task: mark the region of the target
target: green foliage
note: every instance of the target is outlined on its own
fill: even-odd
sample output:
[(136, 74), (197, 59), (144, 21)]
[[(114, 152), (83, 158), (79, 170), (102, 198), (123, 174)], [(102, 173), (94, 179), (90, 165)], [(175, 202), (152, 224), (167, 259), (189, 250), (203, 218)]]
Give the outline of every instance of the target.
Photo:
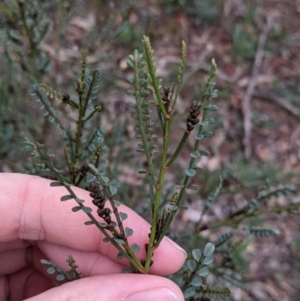
[[(11, 1), (5, 1), (0, 7), (1, 21), (4, 25), (1, 33), (4, 43), (3, 54), (6, 59), (1, 67), (1, 74), (7, 74), (0, 79), (1, 106), (0, 131), (0, 156), (11, 156), (11, 145), (16, 145), (21, 135), (30, 137), (22, 143), (24, 151), (31, 155), (32, 162), (26, 164), (28, 172), (52, 179), (51, 187), (64, 186), (67, 191), (60, 201), (74, 202), (73, 212), (83, 211), (87, 218), (85, 225), (97, 227), (103, 235), (103, 241), (112, 244), (118, 251), (117, 259), (126, 258), (131, 266), (123, 272), (148, 273), (153, 262), (151, 258), (164, 236), (168, 234), (192, 252), (184, 267), (175, 275), (170, 276), (182, 289), (188, 301), (230, 297), (229, 285), (247, 289), (243, 276), (249, 269), (247, 247), (257, 238), (265, 239), (279, 233), (278, 229), (250, 223), (253, 219), (264, 215), (291, 212), (299, 208), (299, 202), (285, 206), (273, 205), (269, 207), (270, 200), (274, 201), (279, 196), (292, 195), (296, 189), (289, 185), (272, 185), (278, 182), (280, 171), (271, 165), (252, 166), (251, 162), (237, 159), (234, 164), (225, 166), (223, 172), (211, 173), (199, 168), (197, 164), (201, 158), (209, 156), (212, 151), (209, 140), (213, 135), (212, 128), (218, 107), (213, 102), (218, 94), (213, 81), (217, 71), (217, 64), (212, 59), (210, 71), (200, 94), (185, 112), (185, 130), (177, 126), (176, 107), (184, 74), (186, 61), (186, 44), (182, 42), (176, 83), (158, 77), (156, 61), (150, 39), (144, 35), (142, 42), (142, 51), (135, 50), (127, 59), (128, 72), (132, 72), (128, 81), (132, 87), (126, 93), (133, 98), (128, 110), (132, 113), (136, 142), (132, 142), (123, 132), (121, 122), (109, 129), (102, 123), (108, 101), (100, 92), (107, 79), (97, 69), (89, 69), (87, 51), (83, 52), (72, 93), (69, 79), (65, 78), (60, 82), (47, 77), (50, 60), (41, 46), (53, 26), (61, 35), (66, 29), (63, 24), (54, 24), (46, 17), (47, 4), (36, 1), (17, 1), (15, 6)], [(28, 85), (19, 89), (15, 83), (13, 77), (25, 77), (32, 84), (31, 93), (46, 121), (45, 126), (52, 125), (59, 131), (51, 130), (59, 144), (49, 147), (46, 138), (38, 139), (42, 119), (37, 118), (34, 126), (30, 124), (31, 115), (15, 124), (12, 106), (23, 112), (27, 107), (20, 102), (26, 94)], [(143, 247), (128, 241), (134, 230), (126, 226), (127, 216), (120, 208), (120, 201), (140, 199), (145, 203), (132, 208), (141, 211), (151, 223), (149, 242)], [(127, 154), (126, 143), (135, 144), (138, 155), (136, 173), (143, 179), (139, 187), (117, 181), (124, 163)], [(234, 35), (235, 51), (246, 58), (253, 58), (256, 41), (246, 27), (237, 24)], [(108, 14), (101, 22), (108, 27), (102, 37), (108, 39), (108, 34), (117, 36), (122, 43), (128, 43), (134, 39), (133, 25), (128, 22), (120, 23), (119, 30), (113, 31), (116, 17)], [(196, 24), (212, 22), (218, 15), (218, 7), (209, 1), (193, 1), (193, 13)], [(202, 203), (197, 223), (192, 221), (176, 232), (173, 227), (174, 220), (189, 201)], [(43, 264), (48, 265), (48, 274), (57, 273), (57, 280), (74, 280), (80, 277), (75, 261), (69, 256), (70, 271), (61, 270), (51, 261), (42, 260)], [(71, 186), (87, 187), (93, 200), (93, 207), (85, 206), (85, 201), (77, 197)], [(221, 206), (224, 216), (215, 218), (212, 213), (215, 205)], [(173, 1), (172, 5), (187, 9), (189, 1)], [(236, 204), (230, 201), (234, 196), (243, 193), (243, 201)], [(143, 260), (137, 259), (136, 252), (145, 248), (147, 253)], [(179, 140), (175, 146), (171, 141), (176, 130), (180, 132)], [(253, 21), (254, 11), (250, 10), (245, 18), (249, 24)], [(100, 29), (96, 27), (89, 32), (90, 37), (96, 38)], [(94, 46), (86, 37), (84, 41), (93, 54)], [(25, 37), (28, 41), (25, 56), (22, 42)], [(99, 0), (96, 15), (105, 3)], [(57, 52), (63, 42), (58, 38)], [(179, 169), (176, 163), (182, 159), (183, 163)], [(168, 180), (168, 174), (175, 175), (172, 180)], [(124, 1), (122, 5), (130, 5), (129, 1)], [(10, 107), (7, 99), (13, 99)], [(36, 139), (42, 143), (30, 142)], [(114, 8), (117, 2), (111, 1)], [(218, 238), (213, 234), (218, 231)], [(117, 156), (112, 155), (117, 150)]]
[[(86, 1), (67, 1), (5, 0), (0, 2), (0, 53), (1, 57), (0, 74), (0, 157), (6, 161), (1, 170), (9, 169), (15, 171), (22, 171), (22, 158), (18, 146), (24, 136), (44, 143), (48, 142), (47, 136), (52, 129), (51, 124), (38, 113), (38, 106), (29, 101), (29, 98), (25, 97), (32, 89), (32, 84), (38, 85), (42, 82), (47, 83), (48, 88), (56, 87), (58, 83), (64, 88), (59, 96), (64, 97), (70, 90), (70, 77), (62, 74), (67, 71), (72, 74), (74, 70), (73, 66), (78, 52), (70, 48), (70, 32), (78, 25), (79, 29), (85, 21), (88, 25), (92, 18), (96, 21), (90, 23), (90, 27), (85, 29), (81, 42), (98, 60), (102, 59), (107, 63), (116, 60), (111, 54), (99, 51), (99, 47), (109, 43), (116, 42), (128, 15), (130, 11), (134, 12), (136, 8), (129, 0), (124, 1), (120, 4), (118, 0), (110, 1), (90, 1), (87, 5)], [(100, 75), (97, 70), (95, 74), (87, 70), (86, 76), (91, 80)], [(56, 102), (52, 108), (62, 110), (65, 115), (66, 109)], [(85, 93), (93, 93), (92, 98), (97, 95), (99, 86), (92, 91), (85, 91)], [(107, 84), (108, 78), (102, 81), (102, 90)], [(94, 15), (89, 14), (89, 9), (93, 8)]]
[[(135, 97), (136, 102), (130, 105), (137, 112), (133, 115), (137, 123), (136, 128), (137, 138), (142, 140), (138, 150), (146, 155), (148, 169), (144, 172), (148, 176), (150, 196), (152, 204), (152, 226), (149, 241), (146, 248), (147, 252), (146, 259), (140, 262), (134, 254), (141, 249), (137, 244), (128, 245), (127, 237), (133, 235), (133, 230), (123, 226), (123, 221), (127, 219), (127, 215), (118, 210), (119, 203), (115, 201), (114, 196), (118, 190), (117, 182), (112, 181), (106, 176), (105, 161), (106, 148), (104, 144), (104, 137), (105, 127), (101, 127), (94, 132), (85, 132), (86, 124), (93, 115), (100, 112), (100, 106), (91, 106), (97, 97), (100, 78), (98, 71), (88, 71), (86, 66), (87, 54), (85, 50), (82, 55), (80, 79), (74, 86), (77, 95), (77, 99), (61, 93), (45, 84), (33, 87), (32, 95), (41, 104), (40, 108), (45, 116), (59, 128), (64, 142), (65, 166), (58, 169), (52, 159), (53, 155), (45, 152), (39, 143), (33, 144), (27, 138), (23, 143), (24, 149), (32, 154), (33, 166), (31, 172), (56, 179), (50, 185), (55, 187), (61, 184), (67, 189), (68, 194), (61, 197), (61, 201), (74, 200), (78, 205), (72, 208), (73, 213), (82, 210), (89, 219), (85, 224), (90, 225), (94, 224), (104, 235), (104, 241), (112, 243), (119, 251), (118, 258), (127, 258), (131, 265), (131, 270), (147, 273), (149, 268), (153, 264), (152, 255), (168, 229), (179, 207), (184, 193), (189, 184), (189, 179), (196, 174), (195, 163), (197, 158), (203, 155), (209, 155), (204, 150), (197, 152), (200, 139), (195, 140), (194, 154), (191, 158), (189, 168), (185, 173), (184, 184), (179, 188), (180, 192), (174, 195), (168, 209), (161, 208), (161, 202), (162, 188), (166, 171), (180, 154), (187, 137), (199, 122), (198, 136), (204, 133), (203, 128), (207, 126), (206, 119), (207, 113), (217, 108), (209, 102), (216, 94), (213, 88), (212, 79), (216, 72), (216, 64), (212, 61), (212, 68), (202, 97), (197, 104), (193, 102), (187, 120), (187, 128), (177, 148), (171, 158), (167, 161), (168, 142), (171, 114), (177, 101), (173, 97), (173, 88), (164, 87), (164, 93), (160, 93), (161, 85), (156, 73), (156, 65), (149, 39), (144, 36), (144, 56), (136, 51), (129, 56), (128, 65), (134, 68), (134, 78), (128, 81), (134, 85), (134, 90), (127, 92)], [(61, 115), (53, 106), (48, 98), (61, 101), (77, 112), (77, 117), (75, 131), (71, 131), (71, 124), (62, 121)], [(79, 200), (70, 185), (80, 186), (85, 181), (89, 186), (90, 195), (94, 198), (93, 203), (98, 207), (97, 214), (104, 222), (99, 222), (93, 213), (93, 208), (86, 207), (83, 200)], [(209, 242), (204, 249), (202, 257), (196, 249), (193, 253), (198, 260), (197, 271), (213, 261), (212, 254), (215, 248)], [(161, 123), (161, 134), (153, 135), (151, 127), (154, 123), (150, 120), (149, 97), (155, 98), (152, 102), (157, 108), (158, 117)], [(164, 139), (158, 172), (155, 169), (154, 154), (158, 151), (151, 141), (163, 133)], [(186, 53), (185, 45), (183, 42), (181, 60), (178, 77), (179, 85), (181, 83)], [(193, 286), (200, 286), (198, 279), (193, 277), (189, 281)], [(200, 124), (198, 117), (202, 108), (203, 114)], [(112, 211), (104, 204), (109, 201)], [(199, 275), (205, 275), (203, 268)], [(56, 271), (52, 265), (51, 272)]]
[(215, 246), (211, 243), (207, 243), (202, 251), (199, 249), (194, 249), (192, 252), (192, 257), (186, 261), (186, 263), (182, 270), (178, 273), (174, 280), (182, 289), (184, 293), (185, 298), (190, 301), (194, 300), (198, 298), (208, 298), (212, 297), (221, 298), (228, 298), (230, 295), (230, 289), (222, 287), (217, 287), (209, 285), (204, 284), (205, 278), (210, 273), (210, 269), (208, 266), (212, 264), (213, 260), (213, 254), (215, 250)]
[(55, 266), (57, 265), (52, 261), (48, 261), (44, 259), (40, 259), (41, 264), (47, 265), (48, 266), (47, 271), (48, 274), (53, 275), (51, 274), (56, 274), (56, 277), (55, 277), (58, 282), (66, 280), (70, 282), (80, 278), (80, 274), (77, 270), (78, 266), (77, 267), (76, 262), (71, 255), (69, 255), (67, 260), (66, 261), (71, 269), (67, 271), (61, 268)]
[[(45, 73), (50, 62), (41, 48), (41, 44), (48, 33), (51, 26), (51, 22), (45, 15), (44, 9), (47, 9), (47, 4), (43, 3), (42, 8), (39, 2), (34, 0), (28, 1), (23, 1), (19, 0), (14, 2), (13, 1), (5, 0), (2, 4), (1, 10), (3, 14), (3, 18), (1, 20), (3, 25), (0, 37), (5, 46), (5, 52), (8, 64), (12, 64), (9, 68), (21, 68), (21, 70), (17, 70), (27, 74), (31, 80), (40, 80), (41, 76)], [(24, 49), (22, 40), (25, 38), (28, 42), (28, 46)], [(14, 64), (16, 57), (20, 64)]]
[[(55, 164), (55, 156), (45, 151), (40, 143), (33, 143), (26, 139), (23, 143), (24, 150), (31, 153), (33, 164), (31, 172), (55, 179), (51, 186), (64, 186), (69, 193), (61, 197), (61, 201), (74, 201), (78, 204), (72, 208), (73, 213), (82, 210), (88, 218), (84, 225), (95, 225), (104, 236), (103, 242), (114, 244), (118, 251), (117, 259), (126, 258), (131, 265), (124, 272), (148, 273), (150, 265), (155, 264), (151, 258), (172, 223), (178, 210), (183, 207), (182, 201), (187, 189), (198, 191), (199, 187), (190, 181), (202, 170), (196, 167), (197, 160), (203, 156), (209, 156), (209, 152), (199, 146), (204, 137), (210, 138), (212, 134), (207, 128), (215, 120), (209, 115), (217, 111), (217, 106), (211, 103), (217, 94), (212, 80), (216, 73), (216, 63), (212, 61), (211, 69), (201, 98), (191, 104), (186, 123), (186, 128), (177, 146), (171, 151), (169, 147), (169, 140), (172, 129), (170, 125), (183, 75), (187, 47), (183, 43), (176, 91), (174, 85), (164, 87), (156, 72), (156, 64), (149, 38), (143, 37), (144, 55), (136, 50), (129, 56), (127, 64), (134, 72), (134, 77), (127, 80), (134, 88), (126, 92), (136, 100), (129, 104), (135, 124), (136, 139), (140, 141), (137, 148), (146, 161), (145, 169), (138, 172), (144, 177), (148, 187), (148, 198), (152, 209), (151, 230), (148, 243), (144, 246), (147, 252), (146, 258), (140, 261), (135, 254), (142, 248), (135, 243), (129, 244), (127, 238), (133, 235), (133, 230), (125, 225), (128, 216), (119, 210), (120, 202), (116, 201), (120, 185), (117, 181), (110, 180), (107, 174), (105, 135), (106, 128), (102, 125), (91, 132), (88, 124), (97, 114), (101, 114), (101, 107), (97, 104), (99, 85), (101, 79), (99, 71), (87, 69), (87, 51), (82, 54), (80, 78), (74, 85), (76, 97), (61, 93), (45, 84), (34, 85), (32, 95), (41, 105), (42, 114), (59, 128), (64, 144), (63, 148), (65, 159)], [(246, 220), (262, 214), (261, 207), (272, 198), (293, 193), (295, 189), (290, 185), (274, 187), (267, 181), (255, 198), (246, 201), (241, 208), (229, 207), (228, 215), (221, 220), (210, 224), (202, 224), (203, 218), (214, 205), (223, 189), (224, 177), (244, 178), (243, 187), (251, 186), (251, 173), (246, 173), (246, 178), (234, 170), (228, 169), (224, 176), (219, 178), (219, 182), (203, 201), (204, 208), (191, 234), (194, 238), (193, 244), (204, 243), (195, 238), (203, 231), (217, 229), (225, 225), (233, 228), (231, 232), (223, 233), (214, 243), (206, 242), (204, 249), (194, 248), (183, 269), (171, 278), (182, 288), (187, 301), (197, 298), (228, 298), (231, 292), (227, 287), (215, 286), (215, 281), (206, 285), (206, 277), (210, 272), (214, 278), (246, 290), (242, 274), (249, 270), (249, 264), (245, 257), (246, 249), (255, 237), (267, 237), (278, 233), (277, 229), (244, 224)], [(184, 148), (188, 136), (197, 128), (188, 166), (182, 173), (182, 185), (171, 185), (171, 198), (163, 202), (166, 171), (170, 170)], [(84, 200), (79, 199), (70, 185), (80, 186), (87, 185), (97, 211), (84, 205)], [(50, 99), (63, 104), (76, 112), (76, 120), (67, 122), (51, 103)], [(50, 266), (47, 273), (57, 272), (59, 280), (66, 276), (65, 272), (56, 268), (54, 262), (42, 261)], [(277, 213), (298, 208), (299, 202), (292, 206), (272, 208), (271, 212)], [(217, 265), (212, 266), (214, 251), (222, 256)], [(155, 127), (154, 115), (150, 106), (156, 107), (156, 118), (159, 122), (159, 127)], [(108, 201), (112, 210), (106, 206)]]

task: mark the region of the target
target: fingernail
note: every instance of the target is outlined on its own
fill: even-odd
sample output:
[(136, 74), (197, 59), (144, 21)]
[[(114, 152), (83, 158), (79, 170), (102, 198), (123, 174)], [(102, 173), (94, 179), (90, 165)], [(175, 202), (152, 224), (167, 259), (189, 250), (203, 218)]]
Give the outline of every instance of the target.
[(172, 301), (180, 301), (178, 297), (171, 291), (170, 290), (165, 288), (160, 288), (162, 289), (144, 291), (142, 292), (135, 293), (127, 297), (124, 301)]
[(166, 236), (165, 235), (165, 239), (166, 239), (177, 249), (183, 252), (183, 253), (185, 257), (186, 258), (187, 258), (187, 254), (186, 251), (173, 241), (169, 238)]

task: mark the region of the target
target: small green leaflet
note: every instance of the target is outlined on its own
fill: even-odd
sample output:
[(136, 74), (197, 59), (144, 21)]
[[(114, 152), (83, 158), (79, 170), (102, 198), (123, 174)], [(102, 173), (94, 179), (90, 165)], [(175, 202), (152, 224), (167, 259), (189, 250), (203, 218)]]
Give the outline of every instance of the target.
[(193, 272), (196, 266), (196, 261), (191, 259), (186, 262), (188, 263), (186, 263), (191, 272)]
[(111, 185), (110, 184), (109, 188), (111, 195), (113, 195), (117, 193), (117, 188), (115, 186)]
[(209, 274), (209, 270), (208, 267), (202, 267), (197, 273), (199, 276), (204, 277), (208, 275)]
[(140, 248), (137, 244), (133, 244), (131, 247), (131, 249), (134, 253), (139, 251), (140, 249)]
[(203, 252), (205, 257), (206, 256), (212, 255), (215, 249), (215, 247), (212, 243), (208, 242), (205, 246), (205, 247)]
[(193, 278), (191, 282), (191, 285), (195, 287), (198, 287), (202, 285), (202, 278), (196, 276), (196, 277)]
[(192, 255), (195, 260), (198, 261), (200, 260), (202, 253), (200, 249), (195, 249), (192, 251)]
[(213, 262), (213, 258), (210, 254), (209, 256), (206, 256), (203, 261), (204, 266), (205, 265), (208, 265), (212, 263)]
[(116, 243), (121, 244), (125, 244), (125, 241), (121, 239), (114, 237), (116, 238), (113, 238)]
[(55, 272), (55, 268), (54, 267), (50, 267), (47, 269), (47, 273), (50, 274), (54, 274)]
[(52, 182), (51, 181), (50, 186), (55, 187), (59, 186), (63, 186), (64, 185), (60, 182)]
[(128, 217), (129, 216), (125, 213), (121, 212), (119, 212), (119, 216), (122, 221), (126, 220)]
[(127, 227), (125, 229), (125, 233), (127, 237), (129, 237), (133, 234), (133, 230), (131, 228)]
[(92, 211), (93, 210), (89, 207), (87, 207), (83, 206), (82, 209), (85, 213), (91, 213)]
[(61, 197), (61, 201), (65, 201), (68, 200), (73, 199), (73, 196), (71, 195), (66, 195)]
[(56, 277), (56, 280), (59, 281), (63, 281), (65, 278), (66, 277), (62, 274), (58, 274)]
[(195, 295), (195, 289), (194, 287), (190, 287), (188, 288), (184, 291), (184, 295), (186, 299), (187, 298), (191, 297)]
[(196, 173), (197, 172), (193, 169), (189, 169), (185, 171), (185, 174), (190, 177), (194, 176)]

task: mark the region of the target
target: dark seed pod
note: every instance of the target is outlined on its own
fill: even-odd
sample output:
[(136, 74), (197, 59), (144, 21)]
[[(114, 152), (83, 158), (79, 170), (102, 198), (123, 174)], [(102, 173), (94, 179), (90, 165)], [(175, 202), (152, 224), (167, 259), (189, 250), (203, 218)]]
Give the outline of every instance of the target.
[(92, 201), (95, 206), (100, 207), (98, 206), (102, 203), (98, 200), (100, 199), (93, 199)]
[(104, 211), (105, 216), (106, 215), (110, 215), (111, 211), (109, 208), (105, 208)]
[(100, 209), (103, 209), (105, 205), (105, 204), (106, 203), (102, 202), (98, 204), (98, 208)]
[(82, 165), (82, 166), (80, 170), (80, 174), (83, 176), (87, 174), (85, 173), (87, 173), (89, 168), (87, 164), (86, 164)]
[(103, 218), (107, 215), (104, 214), (104, 209), (98, 208), (97, 212), (98, 216)]
[(199, 122), (198, 116), (200, 112), (200, 108), (195, 101), (191, 104), (191, 106), (189, 112), (189, 114), (187, 118), (186, 127), (186, 131), (188, 134), (193, 130), (195, 125)]
[(89, 191), (92, 192), (97, 192), (99, 190), (98, 186), (95, 182), (91, 182), (88, 188)]
[(123, 240), (126, 241), (126, 236), (124, 234), (120, 233), (118, 234), (118, 238)]
[(65, 103), (70, 103), (71, 102), (70, 95), (68, 94), (64, 94), (62, 97), (62, 101)]
[(111, 222), (111, 217), (109, 216), (105, 216), (107, 217), (104, 217), (105, 222), (109, 225), (110, 225), (112, 221)]

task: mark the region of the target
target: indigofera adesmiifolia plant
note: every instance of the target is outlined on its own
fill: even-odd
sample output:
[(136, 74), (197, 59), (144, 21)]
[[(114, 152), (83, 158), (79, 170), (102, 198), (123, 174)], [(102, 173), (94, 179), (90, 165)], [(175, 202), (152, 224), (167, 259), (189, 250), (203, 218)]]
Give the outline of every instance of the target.
[[(144, 246), (146, 254), (141, 260), (134, 254), (142, 248), (134, 243), (129, 244), (128, 238), (133, 234), (133, 230), (126, 226), (127, 215), (119, 210), (120, 202), (115, 199), (119, 185), (107, 177), (105, 156), (106, 152), (105, 139), (105, 127), (102, 125), (93, 131), (87, 129), (87, 125), (95, 115), (101, 113), (101, 106), (97, 101), (100, 77), (99, 71), (87, 69), (88, 53), (83, 52), (79, 78), (74, 85), (76, 96), (59, 92), (45, 84), (34, 86), (32, 94), (40, 104), (44, 115), (60, 129), (64, 142), (65, 170), (57, 169), (51, 155), (45, 152), (42, 145), (31, 143), (28, 139), (23, 143), (26, 149), (31, 151), (34, 163), (33, 172), (55, 179), (51, 186), (64, 186), (69, 193), (61, 197), (61, 201), (75, 200), (77, 205), (71, 210), (75, 212), (82, 210), (88, 218), (85, 224), (95, 226), (103, 233), (105, 242), (113, 244), (118, 250), (117, 258), (127, 258), (130, 266), (123, 271), (148, 274), (151, 265), (155, 264), (152, 258), (161, 241), (166, 234), (178, 210), (184, 207), (183, 200), (187, 189), (195, 189), (195, 185), (190, 183), (191, 179), (197, 172), (196, 161), (202, 156), (207, 156), (208, 152), (200, 147), (200, 140), (211, 135), (205, 129), (208, 125), (214, 122), (213, 118), (208, 118), (208, 111), (214, 111), (218, 108), (210, 102), (216, 95), (213, 79), (216, 74), (216, 63), (212, 60), (211, 69), (201, 98), (192, 102), (186, 117), (186, 127), (176, 148), (170, 146), (171, 124), (184, 73), (186, 54), (186, 45), (182, 41), (181, 56), (178, 71), (177, 82), (167, 86), (162, 86), (162, 81), (157, 74), (154, 53), (148, 37), (143, 37), (143, 54), (136, 50), (128, 59), (128, 67), (133, 69), (133, 78), (127, 80), (133, 88), (127, 91), (136, 101), (129, 104), (134, 111), (135, 129), (136, 137), (139, 141), (137, 151), (143, 154), (146, 160), (145, 169), (137, 172), (146, 176), (151, 211), (149, 218), (151, 222), (149, 240)], [(194, 261), (189, 260), (181, 275), (181, 286), (188, 301), (197, 296), (216, 295), (225, 297), (230, 294), (227, 288), (213, 288), (203, 282), (201, 277), (207, 276), (215, 247), (209, 242), (205, 247), (203, 253), (197, 248), (193, 251)], [(188, 166), (184, 173), (181, 185), (173, 185), (174, 192), (171, 199), (162, 204), (163, 191), (166, 184), (165, 177), (185, 146), (188, 137), (197, 125), (198, 127)], [(73, 128), (60, 118), (61, 114), (49, 102), (48, 97), (71, 107), (78, 114)], [(79, 199), (71, 186), (83, 187), (89, 191), (94, 208), (86, 207), (83, 200)], [(57, 270), (53, 262), (44, 260), (43, 263), (49, 265), (50, 272), (65, 275), (63, 271)], [(150, 106), (155, 108), (159, 127), (155, 126), (155, 118)], [(71, 275), (79, 276), (74, 267)], [(176, 127), (175, 123), (171, 126)]]

